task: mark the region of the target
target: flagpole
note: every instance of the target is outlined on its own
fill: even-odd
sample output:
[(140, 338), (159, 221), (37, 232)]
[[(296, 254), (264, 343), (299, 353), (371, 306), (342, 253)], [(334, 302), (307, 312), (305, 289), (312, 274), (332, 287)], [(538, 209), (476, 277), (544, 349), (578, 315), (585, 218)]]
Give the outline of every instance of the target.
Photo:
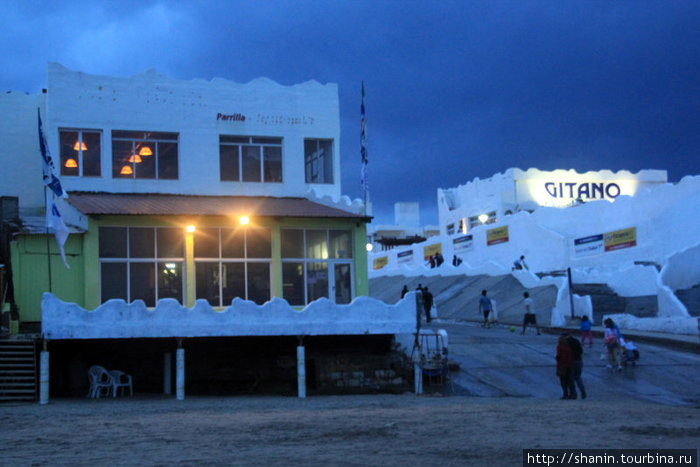
[[(47, 256), (48, 274), (49, 292), (52, 293), (52, 278), (51, 266), (50, 243), (50, 239), (49, 226), (46, 222), (46, 236)], [(46, 186), (44, 186), (44, 196), (45, 210), (48, 214), (48, 210), (47, 195)]]
[(364, 81), (362, 81), (361, 90), (361, 165), (362, 163), (361, 172), (361, 183), (363, 190), (363, 211), (365, 216), (367, 216), (367, 210), (369, 198), (368, 190), (367, 169), (368, 158), (367, 149), (366, 121), (365, 110), (365, 96)]

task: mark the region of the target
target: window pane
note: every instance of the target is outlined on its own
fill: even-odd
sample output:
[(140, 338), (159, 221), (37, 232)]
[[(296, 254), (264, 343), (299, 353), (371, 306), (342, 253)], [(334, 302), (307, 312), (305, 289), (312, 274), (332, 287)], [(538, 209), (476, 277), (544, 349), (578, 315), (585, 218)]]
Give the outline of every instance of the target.
[(144, 301), (147, 307), (155, 307), (155, 278), (154, 263), (130, 263), (130, 297), (131, 301), (139, 299)]
[(270, 300), (270, 267), (269, 263), (247, 263), (247, 267), (248, 299), (260, 305)]
[(155, 258), (154, 243), (154, 228), (139, 228), (133, 227), (129, 229), (129, 256), (132, 258)]
[(87, 149), (82, 151), (82, 161), (83, 165), (82, 176), (101, 176), (101, 134), (97, 132), (82, 132), (82, 140)]
[[(140, 160), (142, 162), (135, 163), (135, 174), (136, 178), (147, 179), (152, 179), (156, 178), (156, 167), (157, 151), (158, 147), (155, 145), (146, 143), (145, 141), (135, 141), (134, 148), (129, 156), (137, 159), (136, 161)], [(151, 155), (142, 155), (137, 153), (143, 152), (141, 148), (144, 148), (147, 147), (154, 153)]]
[(116, 130), (112, 130), (112, 138), (129, 139), (140, 139), (144, 138), (144, 131), (130, 131)]
[(327, 230), (306, 230), (306, 257), (316, 259), (328, 259)]
[(61, 175), (75, 176), (79, 175), (80, 163), (79, 150), (74, 149), (76, 143), (79, 143), (79, 137), (78, 132), (70, 131), (60, 131), (60, 171)]
[(283, 258), (304, 258), (303, 247), (304, 231), (297, 229), (281, 229), (281, 254)]
[(221, 145), (220, 148), (220, 179), (223, 181), (240, 181), (239, 166), (239, 146)]
[(212, 307), (222, 306), (220, 302), (220, 291), (219, 268), (219, 262), (195, 262), (196, 288), (196, 299), (206, 299)]
[(330, 248), (330, 257), (334, 259), (348, 258), (352, 258), (352, 234), (350, 230), (329, 230)]
[(219, 246), (218, 229), (214, 228), (199, 228), (195, 231), (194, 238), (194, 258), (219, 258)]
[(157, 145), (158, 167), (158, 179), (178, 179), (178, 143), (167, 143), (159, 142)]
[(304, 143), (305, 165), (305, 183), (313, 183), (317, 181), (318, 177), (318, 165), (317, 142), (316, 140), (305, 140)]
[(101, 302), (103, 303), (110, 299), (120, 299), (127, 300), (127, 272), (126, 263), (101, 263)]
[(332, 140), (321, 140), (319, 144), (320, 152), (322, 156), (323, 160), (322, 165), (323, 171), (323, 175), (321, 183), (333, 183), (333, 155), (332, 151), (333, 149)]
[(242, 163), (243, 181), (250, 182), (261, 182), (260, 165), (260, 146), (242, 146)]
[(282, 156), (281, 147), (264, 147), (264, 182), (282, 182)]
[(183, 281), (182, 268), (182, 262), (158, 262), (158, 299), (167, 298), (172, 298), (182, 302), (182, 285)]
[(271, 235), (269, 229), (254, 229), (252, 228), (247, 230), (247, 258), (271, 258)]
[(304, 282), (303, 263), (299, 262), (284, 262), (282, 265), (283, 297), (291, 306), (305, 305), (304, 294)]
[(222, 258), (244, 258), (245, 244), (244, 230), (232, 229), (221, 229), (222, 245)]
[(234, 136), (220, 135), (220, 143), (244, 143), (242, 144), (250, 143), (250, 138), (246, 136)]
[(335, 264), (334, 269), (335, 304), (348, 304), (351, 300), (351, 264)]
[(181, 228), (156, 228), (157, 240), (157, 258), (184, 258), (184, 234)]
[[(127, 162), (133, 149), (133, 143), (130, 141), (112, 141), (112, 174), (113, 178), (133, 178), (134, 163)], [(127, 173), (122, 173), (122, 168), (124, 168)]]
[(322, 297), (329, 298), (328, 289), (328, 263), (307, 263), (307, 289), (308, 303)]
[(127, 258), (127, 229), (122, 227), (99, 227), (99, 258)]
[(252, 138), (251, 138), (253, 143), (262, 144), (274, 144), (281, 145), (282, 141), (282, 138), (272, 137), (254, 137)]
[(245, 264), (241, 262), (239, 263), (222, 263), (223, 302), (222, 306), (227, 307), (231, 305), (232, 300), (236, 297), (240, 297), (241, 299), (245, 299)]
[(166, 132), (144, 132), (144, 139), (154, 140), (158, 140), (177, 141), (178, 137), (178, 133)]

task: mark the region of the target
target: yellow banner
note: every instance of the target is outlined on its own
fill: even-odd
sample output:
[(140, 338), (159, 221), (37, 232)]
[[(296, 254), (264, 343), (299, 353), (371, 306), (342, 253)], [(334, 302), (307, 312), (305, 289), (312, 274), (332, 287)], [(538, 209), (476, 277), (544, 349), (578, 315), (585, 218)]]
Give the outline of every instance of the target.
[(373, 261), (373, 270), (377, 270), (382, 268), (388, 264), (388, 256), (384, 256), (376, 258)]
[(609, 232), (604, 235), (605, 252), (636, 246), (636, 227), (635, 227)]
[(430, 256), (432, 256), (436, 254), (437, 253), (442, 253), (442, 248), (441, 243), (436, 243), (438, 244), (429, 245), (424, 247), (424, 260), (428, 260)]
[(487, 230), (487, 245), (489, 246), (507, 242), (509, 241), (509, 235), (508, 226), (505, 226)]

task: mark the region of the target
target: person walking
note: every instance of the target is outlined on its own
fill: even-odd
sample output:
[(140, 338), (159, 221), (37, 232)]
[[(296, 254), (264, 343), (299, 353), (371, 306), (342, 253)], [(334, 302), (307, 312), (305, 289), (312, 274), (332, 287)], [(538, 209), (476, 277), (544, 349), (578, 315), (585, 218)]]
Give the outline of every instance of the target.
[(587, 315), (583, 315), (581, 318), (580, 328), (581, 334), (581, 344), (585, 346), (585, 341), (588, 340), (590, 349), (593, 345), (593, 341), (592, 324)]
[(574, 390), (569, 394), (571, 399), (576, 399), (577, 396), (575, 387), (578, 387), (581, 399), (586, 399), (587, 395), (582, 379), (583, 361), (582, 357), (583, 355), (583, 346), (576, 337), (566, 333), (566, 342), (569, 346), (572, 352), (573, 360), (570, 377), (572, 382), (571, 387)]
[(404, 285), (402, 290), (401, 291), (401, 299), (403, 299), (408, 292), (409, 291), (407, 285)]
[(559, 337), (556, 352), (556, 373), (559, 378), (560, 385), (563, 393), (561, 399), (575, 399), (576, 397), (575, 388), (571, 377), (573, 362), (573, 353), (567, 342), (566, 335), (562, 333)]
[(523, 295), (524, 299), (523, 303), (525, 308), (525, 314), (523, 320), (523, 327), (520, 335), (524, 335), (528, 324), (532, 324), (536, 329), (537, 335), (540, 335), (540, 329), (537, 323), (536, 316), (536, 312), (534, 308), (534, 302), (530, 297), (528, 292), (524, 292)]
[(427, 285), (423, 290), (423, 304), (427, 323), (430, 323), (431, 321), (430, 311), (433, 305), (433, 295), (429, 291)]
[(488, 322), (488, 317), (492, 309), (492, 305), (491, 301), (487, 296), (487, 291), (482, 289), (481, 296), (479, 299), (479, 312), (483, 314), (483, 322), (482, 327), (488, 327), (489, 323)]
[(605, 327), (604, 342), (607, 352), (608, 363), (607, 368), (610, 369), (620, 371), (622, 370), (620, 348), (620, 335), (618, 330), (616, 330), (614, 322), (608, 317), (604, 322)]

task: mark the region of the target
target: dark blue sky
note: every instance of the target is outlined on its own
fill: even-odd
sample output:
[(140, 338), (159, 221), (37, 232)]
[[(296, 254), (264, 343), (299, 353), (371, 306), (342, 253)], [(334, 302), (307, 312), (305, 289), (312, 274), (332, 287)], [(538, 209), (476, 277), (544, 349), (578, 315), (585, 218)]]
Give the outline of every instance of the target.
[(700, 1), (554, 1), (383, 0), (311, 1), (136, 1), (104, 2), (86, 1), (54, 2), (0, 0), (1, 90), (39, 92), (45, 85), (46, 61), (57, 61), (74, 70), (125, 77), (152, 68), (175, 79), (223, 77), (240, 83), (264, 76), (286, 85), (313, 79), (340, 85), (342, 190), (352, 198), (360, 197), (360, 82), (365, 81), (369, 147), (369, 184), (377, 223), (392, 223), (394, 202), (420, 201), (423, 223), (437, 223), (436, 188), (449, 188), (514, 167), (543, 169), (616, 170), (666, 169), (672, 182), (700, 171)]

